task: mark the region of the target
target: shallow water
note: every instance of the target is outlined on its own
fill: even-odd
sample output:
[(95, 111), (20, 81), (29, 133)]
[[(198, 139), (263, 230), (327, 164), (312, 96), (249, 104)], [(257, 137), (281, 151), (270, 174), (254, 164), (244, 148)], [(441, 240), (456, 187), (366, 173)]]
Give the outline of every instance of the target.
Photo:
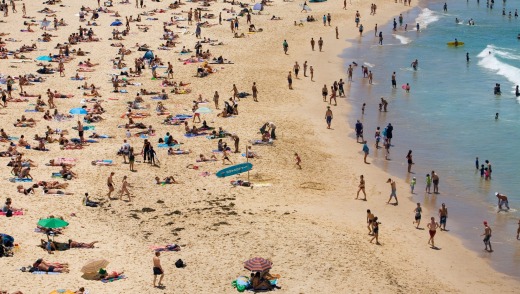
[[(449, 208), (448, 228), (464, 240), (464, 244), (489, 260), (496, 269), (517, 277), (520, 267), (520, 241), (516, 241), (516, 230), (520, 216), (520, 178), (516, 169), (520, 164), (520, 151), (517, 136), (520, 125), (520, 103), (514, 94), (514, 86), (520, 84), (520, 40), (516, 38), (520, 31), (520, 18), (513, 17), (515, 8), (520, 10), (520, 1), (496, 1), (493, 10), (486, 7), (485, 1), (449, 2), (448, 13), (441, 12), (444, 1), (423, 1), (418, 8), (403, 14), (409, 30), (404, 32), (404, 26), (394, 33), (391, 22), (381, 27), (384, 37), (383, 46), (379, 46), (373, 31), (366, 34), (363, 38), (352, 40), (353, 46), (344, 52), (345, 66), (354, 61), (359, 65), (355, 72), (348, 99), (355, 106), (349, 122), (353, 127), (356, 119), (363, 119), (365, 137), (371, 145), (375, 143), (373, 135), (377, 126), (383, 128), (390, 122), (395, 127), (391, 161), (384, 161), (384, 152), (372, 147), (375, 164), (397, 176), (410, 180), (413, 176), (417, 177), (416, 193), (412, 200), (424, 202), (427, 207), (436, 210), (444, 201)], [(440, 196), (424, 194), (424, 176), (434, 169), (441, 177)], [(487, 220), (493, 228), (493, 254), (484, 253), (480, 235), (483, 231), (482, 220)], [(493, 166), (492, 180), (485, 182), (475, 168), (475, 159), (478, 155), (481, 164), (488, 158)], [(497, 213), (495, 191), (508, 195), (512, 211)], [(413, 150), (415, 164), (412, 169), (416, 174), (407, 175), (405, 155), (409, 149)], [(374, 84), (369, 87), (367, 79), (362, 79), (361, 64), (367, 65), (374, 75)], [(389, 101), (389, 113), (379, 113), (378, 106), (381, 95)], [(496, 82), (501, 84), (502, 95), (496, 97), (492, 91)], [(394, 70), (397, 76), (397, 89), (391, 89), (391, 75)], [(465, 45), (460, 47), (446, 46), (456, 38)], [(411, 93), (406, 93), (400, 85), (410, 83)], [(417, 58), (420, 67), (415, 71), (410, 65)], [(362, 103), (367, 103), (365, 115), (361, 115)], [(475, 22), (474, 27), (466, 24), (471, 17)], [(416, 23), (420, 24), (420, 32), (415, 31)], [(506, 7), (506, 16), (502, 16), (502, 7)], [(466, 53), (469, 53), (470, 61), (466, 63)], [(510, 19), (507, 14), (511, 9), (513, 15)], [(499, 119), (495, 121), (495, 113), (499, 113)], [(401, 197), (410, 193), (402, 191)]]

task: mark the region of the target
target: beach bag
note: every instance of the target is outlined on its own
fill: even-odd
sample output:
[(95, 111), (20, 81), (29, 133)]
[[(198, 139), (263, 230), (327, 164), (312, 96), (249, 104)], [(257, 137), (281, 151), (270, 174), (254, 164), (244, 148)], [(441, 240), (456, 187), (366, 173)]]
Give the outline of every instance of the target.
[(178, 268), (183, 268), (185, 265), (183, 261), (181, 260), (183, 259), (180, 259), (175, 262), (175, 266)]

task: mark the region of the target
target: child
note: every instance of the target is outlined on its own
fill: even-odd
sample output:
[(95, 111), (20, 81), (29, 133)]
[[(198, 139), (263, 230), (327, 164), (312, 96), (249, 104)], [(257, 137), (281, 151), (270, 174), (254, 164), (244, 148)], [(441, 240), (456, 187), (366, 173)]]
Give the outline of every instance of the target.
[(429, 195), (430, 193), (431, 184), (432, 180), (430, 174), (427, 174), (426, 177), (426, 190), (425, 190)]
[(484, 177), (484, 171), (485, 167), (484, 169), (484, 164), (482, 164), (480, 169), (480, 173), (481, 177)]
[(411, 193), (414, 194), (414, 188), (416, 183), (416, 179), (414, 176), (410, 184), (411, 189)]
[(490, 173), (488, 168), (486, 168), (488, 167), (484, 168), (484, 174), (485, 180), (489, 180), (490, 178)]

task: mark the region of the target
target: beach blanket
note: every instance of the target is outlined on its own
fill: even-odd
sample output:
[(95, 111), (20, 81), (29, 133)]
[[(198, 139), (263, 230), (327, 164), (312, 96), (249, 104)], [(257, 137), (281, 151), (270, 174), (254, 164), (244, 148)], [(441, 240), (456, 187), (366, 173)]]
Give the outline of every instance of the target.
[(28, 178), (10, 178), (9, 181), (12, 182), (32, 182), (32, 179)]
[(59, 272), (54, 272), (38, 271), (33, 271), (32, 274), (43, 275), (57, 275), (62, 273)]
[(255, 140), (251, 141), (252, 145), (273, 145), (273, 140), (271, 139), (267, 142), (265, 142), (261, 140)]
[(94, 160), (96, 161), (92, 161), (93, 166), (94, 165), (101, 166), (109, 166), (113, 165), (113, 160)]
[(206, 132), (201, 132), (203, 133), (195, 134), (190, 133), (188, 134), (184, 134), (184, 136), (190, 138), (195, 137), (208, 135), (207, 134)]
[(167, 244), (169, 245), (161, 246), (152, 246), (150, 247), (153, 251), (157, 252), (168, 251), (180, 251), (181, 249), (179, 245), (175, 244)]
[[(13, 216), (20, 216), (24, 214), (23, 211), (15, 211), (14, 213), (13, 211)], [(0, 211), (0, 216), (5, 216), (6, 214), (6, 212)]]
[(169, 145), (165, 143), (160, 143), (159, 145), (158, 143), (158, 148), (180, 148), (180, 145)]
[(114, 279), (102, 279), (101, 281), (104, 283), (113, 282), (119, 280), (120, 280), (128, 278), (124, 275), (120, 275), (120, 276)]
[[(99, 141), (92, 139), (85, 139), (84, 142), (91, 143), (99, 143)], [(76, 144), (79, 144), (81, 142), (80, 138), (72, 138), (71, 141)]]
[(52, 178), (63, 178), (63, 177), (60, 172), (53, 172), (51, 175)]
[[(95, 126), (90, 125), (87, 125), (83, 126), (83, 129), (84, 131), (89, 130), (95, 130)], [(73, 129), (77, 130), (78, 129), (77, 127), (73, 127)]]

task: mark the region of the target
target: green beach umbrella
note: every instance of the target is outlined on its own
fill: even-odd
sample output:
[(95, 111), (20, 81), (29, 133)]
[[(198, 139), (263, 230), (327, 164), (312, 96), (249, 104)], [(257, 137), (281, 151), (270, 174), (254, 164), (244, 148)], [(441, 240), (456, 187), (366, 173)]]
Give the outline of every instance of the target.
[(61, 219), (55, 218), (49, 218), (47, 219), (42, 219), (38, 221), (37, 225), (44, 228), (52, 229), (65, 227), (69, 225), (69, 223)]

